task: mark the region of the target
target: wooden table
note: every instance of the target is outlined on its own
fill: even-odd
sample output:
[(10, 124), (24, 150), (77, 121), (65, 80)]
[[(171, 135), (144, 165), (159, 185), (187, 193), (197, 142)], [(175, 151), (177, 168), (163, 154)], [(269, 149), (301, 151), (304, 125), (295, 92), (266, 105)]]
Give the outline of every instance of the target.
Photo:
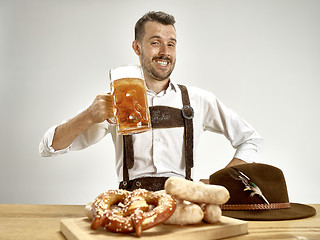
[[(43, 239), (47, 240), (54, 239), (65, 239), (60, 230), (60, 220), (63, 218), (73, 218), (84, 217), (84, 206), (78, 205), (32, 205), (0, 204), (0, 240), (22, 239), (25, 240), (33, 239), (31, 240)], [(317, 215), (312, 217), (299, 220), (281, 221), (248, 221), (249, 230), (249, 234), (236, 237), (228, 238), (232, 240), (249, 239), (253, 240), (262, 239), (297, 239), (301, 240), (320, 239), (320, 217), (319, 213), (320, 209), (320, 204), (315, 204), (311, 205), (317, 209)]]

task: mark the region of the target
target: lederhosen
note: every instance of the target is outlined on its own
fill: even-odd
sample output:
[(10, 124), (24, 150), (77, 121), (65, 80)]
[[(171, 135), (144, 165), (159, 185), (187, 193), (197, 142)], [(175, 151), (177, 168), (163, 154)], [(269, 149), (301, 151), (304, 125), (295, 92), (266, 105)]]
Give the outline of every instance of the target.
[[(183, 108), (179, 109), (165, 106), (154, 106), (149, 108), (150, 112), (152, 128), (165, 128), (184, 127), (185, 162), (186, 172), (185, 178), (191, 180), (191, 169), (193, 166), (193, 121), (194, 111), (190, 104), (188, 92), (186, 87), (182, 85), (178, 85), (181, 91), (182, 97)], [(164, 184), (167, 178), (168, 177), (145, 177), (132, 180), (129, 180), (129, 173), (128, 169), (131, 169), (134, 165), (134, 156), (132, 135), (123, 135), (123, 179), (118, 188), (133, 191), (134, 189), (143, 188), (152, 191), (156, 191), (164, 189)]]

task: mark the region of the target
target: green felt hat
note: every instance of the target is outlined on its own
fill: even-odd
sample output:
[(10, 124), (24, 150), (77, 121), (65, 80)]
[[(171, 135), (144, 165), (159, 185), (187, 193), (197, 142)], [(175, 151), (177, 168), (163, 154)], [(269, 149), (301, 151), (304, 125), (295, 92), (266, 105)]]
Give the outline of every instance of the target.
[(226, 216), (246, 220), (289, 220), (309, 217), (315, 215), (316, 211), (313, 207), (307, 205), (289, 202), (287, 188), (283, 172), (278, 168), (266, 164), (252, 163), (225, 168), (220, 170), (211, 175), (209, 179), (210, 184), (226, 186), (230, 194), (230, 198), (228, 202), (221, 206), (223, 216)]

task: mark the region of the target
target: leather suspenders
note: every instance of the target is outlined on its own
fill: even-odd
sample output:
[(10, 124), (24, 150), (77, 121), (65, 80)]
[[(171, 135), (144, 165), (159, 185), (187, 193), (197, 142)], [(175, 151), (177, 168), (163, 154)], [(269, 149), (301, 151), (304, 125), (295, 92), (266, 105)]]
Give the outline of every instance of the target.
[(183, 107), (182, 110), (181, 110), (184, 122), (184, 132), (185, 150), (185, 154), (186, 174), (186, 179), (191, 180), (191, 169), (194, 165), (193, 160), (193, 123), (194, 111), (190, 104), (190, 102), (188, 92), (186, 87), (181, 85), (178, 86), (180, 87), (182, 94)]
[[(178, 85), (181, 91), (182, 95), (183, 108), (179, 109), (165, 106), (155, 106), (149, 108), (151, 117), (152, 128), (163, 128), (184, 127), (185, 158), (186, 174), (186, 179), (191, 180), (191, 168), (194, 166), (193, 161), (193, 119), (194, 113), (193, 109), (190, 105), (189, 95), (186, 87), (182, 85)], [(123, 185), (126, 185), (129, 181), (129, 174), (128, 169), (131, 169), (134, 165), (134, 156), (132, 135), (123, 135), (123, 150), (124, 148), (123, 157)]]

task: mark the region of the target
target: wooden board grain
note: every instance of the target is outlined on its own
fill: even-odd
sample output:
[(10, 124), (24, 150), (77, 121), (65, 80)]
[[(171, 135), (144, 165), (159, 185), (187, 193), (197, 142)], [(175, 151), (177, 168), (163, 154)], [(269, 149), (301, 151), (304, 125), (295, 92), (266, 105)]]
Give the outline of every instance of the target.
[[(209, 239), (220, 239), (244, 234), (248, 234), (248, 223), (245, 221), (235, 219), (227, 217), (222, 217), (218, 223), (212, 224), (200, 223), (202, 224), (183, 226), (161, 224), (142, 232), (141, 239), (155, 239), (159, 240), (163, 239), (180, 239), (187, 240), (202, 239), (200, 240)], [(136, 237), (135, 233), (127, 234), (113, 233), (103, 229), (93, 230), (90, 228), (91, 222), (86, 218), (66, 218), (60, 220), (60, 230), (68, 240), (105, 240), (117, 238), (125, 240), (130, 239), (135, 239)]]

